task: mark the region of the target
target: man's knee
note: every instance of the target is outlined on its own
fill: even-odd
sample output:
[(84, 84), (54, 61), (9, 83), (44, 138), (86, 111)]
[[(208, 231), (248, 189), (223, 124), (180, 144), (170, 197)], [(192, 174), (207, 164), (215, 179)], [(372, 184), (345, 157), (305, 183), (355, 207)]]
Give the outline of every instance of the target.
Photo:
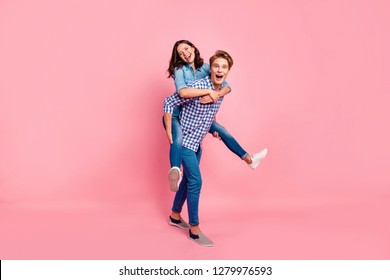
[(194, 194), (199, 193), (202, 186), (202, 178), (200, 177), (195, 177), (197, 178), (193, 178), (189, 179), (188, 177), (188, 192)]
[(195, 183), (198, 188), (200, 189), (202, 185), (202, 179), (203, 178), (199, 177), (195, 179)]

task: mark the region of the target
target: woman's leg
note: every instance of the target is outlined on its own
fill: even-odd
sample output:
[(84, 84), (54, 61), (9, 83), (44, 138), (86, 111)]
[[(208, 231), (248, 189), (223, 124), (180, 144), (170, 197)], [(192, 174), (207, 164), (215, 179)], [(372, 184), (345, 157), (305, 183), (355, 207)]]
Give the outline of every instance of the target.
[(240, 145), (230, 133), (221, 125), (214, 121), (211, 126), (209, 132), (209, 133), (214, 134), (212, 133), (217, 132), (219, 136), (224, 143), (229, 149), (230, 150), (239, 157), (244, 160), (245, 158), (249, 156), (249, 155)]
[(183, 138), (182, 129), (180, 125), (179, 118), (177, 117), (172, 117), (172, 138), (173, 142), (170, 146), (170, 160), (171, 168), (168, 175), (170, 190), (174, 192), (178, 191), (179, 185), (182, 178), (182, 173), (180, 169), (182, 158), (182, 153), (181, 149), (182, 149)]
[[(170, 146), (169, 157), (170, 155), (170, 163), (171, 167), (175, 166), (180, 168), (181, 164), (181, 151), (183, 139), (182, 129), (180, 125), (179, 118), (175, 116), (172, 116), (172, 138), (173, 142)], [(162, 120), (164, 126), (164, 130), (165, 129), (164, 117)]]
[(221, 125), (214, 121), (211, 126), (209, 132), (209, 133), (214, 134), (212, 133), (217, 132), (219, 136), (226, 146), (235, 154), (247, 163), (250, 168), (255, 169), (265, 157), (267, 153), (267, 149), (263, 149), (261, 152), (251, 155), (245, 151), (230, 133)]
[[(168, 178), (171, 191), (176, 192), (178, 189), (180, 181), (182, 177), (181, 171), (180, 169), (182, 157), (181, 156), (181, 151), (183, 139), (182, 129), (180, 125), (179, 118), (176, 116), (172, 116), (172, 138), (173, 142), (170, 146), (170, 150), (169, 152), (171, 169), (169, 171)], [(163, 120), (164, 128), (165, 128), (164, 118)]]
[(181, 126), (178, 117), (172, 117), (172, 136), (173, 142), (170, 146), (170, 161), (171, 167), (175, 166), (180, 168), (181, 164), (181, 151), (183, 140), (183, 135)]

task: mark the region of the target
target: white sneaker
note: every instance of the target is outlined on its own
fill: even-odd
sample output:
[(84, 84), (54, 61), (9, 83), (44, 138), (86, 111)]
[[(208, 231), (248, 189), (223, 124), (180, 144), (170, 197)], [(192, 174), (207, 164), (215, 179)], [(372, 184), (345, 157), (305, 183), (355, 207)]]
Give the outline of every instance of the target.
[(268, 150), (265, 148), (260, 152), (253, 155), (252, 154), (251, 160), (252, 158), (252, 163), (247, 165), (253, 170), (257, 168), (260, 163), (266, 156)]
[(182, 179), (182, 173), (179, 167), (174, 166), (169, 170), (168, 177), (170, 188), (171, 191), (173, 192), (177, 192), (179, 187), (179, 185)]

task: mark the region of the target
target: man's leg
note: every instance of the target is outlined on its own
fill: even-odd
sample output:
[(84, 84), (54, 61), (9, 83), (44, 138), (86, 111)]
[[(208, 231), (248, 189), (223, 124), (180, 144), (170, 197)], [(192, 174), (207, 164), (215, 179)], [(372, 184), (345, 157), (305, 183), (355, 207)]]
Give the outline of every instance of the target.
[(182, 219), (181, 214), (183, 206), (187, 198), (187, 180), (185, 172), (183, 174), (183, 179), (180, 184), (178, 191), (176, 193), (173, 204), (172, 208), (172, 212), (169, 218), (169, 224), (179, 227), (179, 228), (188, 230), (191, 227)]
[(189, 238), (198, 244), (202, 246), (213, 246), (213, 242), (209, 239), (200, 231), (199, 224), (199, 216), (198, 218), (200, 191), (201, 191), (202, 181), (199, 165), (201, 155), (201, 151), (200, 149), (196, 152), (183, 147), (182, 158), (183, 168), (186, 175), (187, 181), (187, 202), (189, 218), (189, 223), (191, 227), (189, 231)]
[(183, 205), (187, 198), (187, 179), (185, 171), (183, 174), (183, 179), (180, 184), (179, 189), (176, 194), (174, 200), (172, 208), (172, 211), (177, 213), (181, 213)]
[(190, 225), (195, 226), (199, 226), (199, 220), (198, 213), (200, 192), (202, 184), (202, 180), (200, 171), (199, 166), (199, 160), (196, 152), (189, 149), (182, 147), (182, 160), (184, 172), (186, 177), (187, 185), (187, 203), (188, 207), (189, 221)]

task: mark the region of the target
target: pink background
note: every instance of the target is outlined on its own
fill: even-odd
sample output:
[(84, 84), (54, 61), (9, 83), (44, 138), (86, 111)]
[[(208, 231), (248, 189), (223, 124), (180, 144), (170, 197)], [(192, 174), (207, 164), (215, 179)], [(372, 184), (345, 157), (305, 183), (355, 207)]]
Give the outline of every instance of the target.
[[(390, 165), (389, 96), (390, 50), (390, 4), (387, 0), (354, 1), (350, 0), (206, 1), (170, 1), (82, 0), (58, 1), (40, 0), (22, 1), (0, 0), (0, 259), (390, 259), (390, 178), (387, 171)], [(174, 90), (173, 81), (165, 77), (173, 43), (181, 38), (195, 42), (205, 60), (217, 49), (227, 50), (236, 60), (228, 79), (234, 90), (225, 100), (218, 115), (219, 119), (251, 154), (267, 146), (270, 154), (257, 171), (251, 171), (221, 143), (208, 135), (205, 140), (202, 163), (203, 181), (200, 216), (203, 230), (215, 243), (214, 248), (202, 248), (187, 240), (185, 232), (167, 225), (173, 195), (167, 185), (168, 144), (161, 122), (163, 100)]]

